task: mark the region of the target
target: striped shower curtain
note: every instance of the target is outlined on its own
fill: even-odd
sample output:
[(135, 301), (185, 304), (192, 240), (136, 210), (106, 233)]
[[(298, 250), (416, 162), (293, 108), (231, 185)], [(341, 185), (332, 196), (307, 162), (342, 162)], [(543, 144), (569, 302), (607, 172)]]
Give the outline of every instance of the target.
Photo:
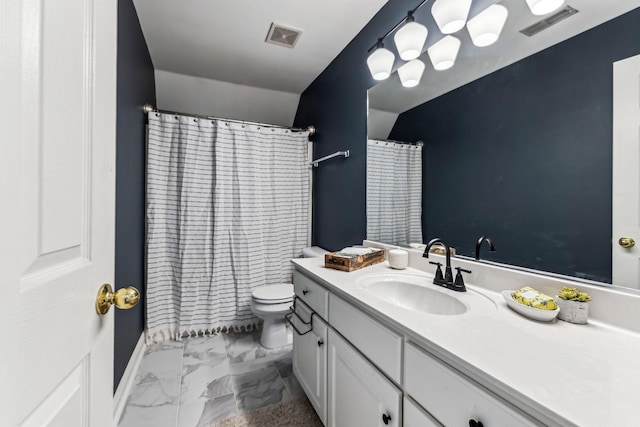
[(251, 329), (257, 321), (250, 309), (251, 292), (256, 286), (291, 282), (292, 266), (289, 259), (301, 256), (301, 249), (308, 245), (310, 168), (308, 162), (308, 132), (295, 132), (285, 129), (151, 112), (149, 116), (147, 177), (147, 281), (146, 302), (147, 342), (198, 334)]
[(402, 144), (388, 141), (368, 140), (367, 153), (367, 239), (386, 243), (397, 244), (422, 243), (421, 213), (422, 195), (422, 145)]

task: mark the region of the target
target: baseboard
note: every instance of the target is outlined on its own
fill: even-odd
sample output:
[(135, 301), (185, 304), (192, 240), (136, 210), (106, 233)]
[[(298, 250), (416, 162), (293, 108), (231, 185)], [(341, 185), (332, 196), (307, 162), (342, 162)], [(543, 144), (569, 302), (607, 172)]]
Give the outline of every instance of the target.
[(140, 337), (132, 354), (114, 395), (114, 407), (113, 418), (116, 425), (120, 419), (133, 385), (134, 380), (135, 378), (146, 347), (144, 331)]

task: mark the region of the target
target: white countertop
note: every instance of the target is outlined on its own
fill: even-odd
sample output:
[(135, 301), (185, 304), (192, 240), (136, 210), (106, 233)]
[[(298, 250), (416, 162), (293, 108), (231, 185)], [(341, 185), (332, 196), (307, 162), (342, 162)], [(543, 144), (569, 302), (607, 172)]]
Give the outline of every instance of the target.
[[(431, 283), (432, 276), (420, 270), (410, 268), (400, 271), (391, 269), (386, 262), (349, 273), (324, 267), (323, 258), (294, 259), (295, 268), (325, 285), (333, 292), (351, 302), (407, 336), (449, 364), (503, 398), (546, 424), (562, 426), (570, 425), (607, 427), (640, 425), (640, 334), (590, 320), (587, 325), (576, 325), (557, 320), (550, 322), (537, 322), (524, 317), (508, 308), (500, 293), (467, 284), (470, 293), (480, 293), (493, 301), (495, 308), (482, 303), (482, 308), (474, 310), (473, 301), (469, 302), (470, 308), (465, 314), (451, 316), (427, 314), (402, 308), (377, 298), (365, 290), (356, 286), (357, 279), (369, 274), (394, 272), (424, 275), (427, 285)], [(455, 296), (460, 293), (444, 290)]]

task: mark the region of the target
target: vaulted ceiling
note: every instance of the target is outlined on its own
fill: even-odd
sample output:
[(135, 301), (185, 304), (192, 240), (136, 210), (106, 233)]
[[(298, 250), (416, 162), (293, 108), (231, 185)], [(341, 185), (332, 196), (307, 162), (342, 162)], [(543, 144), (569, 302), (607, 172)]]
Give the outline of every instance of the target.
[[(136, 8), (155, 68), (159, 70), (299, 94), (317, 77), (380, 9), (387, 0), (333, 0), (311, 1), (289, 0), (235, 0), (231, 1), (199, 0), (133, 0)], [(303, 31), (294, 49), (264, 42), (272, 22)]]
[[(196, 0), (133, 0), (136, 8), (155, 68), (164, 71), (297, 94), (302, 93), (360, 31), (387, 1), (383, 0), (326, 0), (313, 2), (296, 0), (236, 0), (232, 1)], [(567, 4), (578, 9), (579, 13), (531, 38), (521, 35), (519, 30), (543, 18), (530, 14), (523, 0), (498, 0), (510, 10), (507, 22), (499, 43), (486, 48), (474, 48), (465, 29), (455, 33), (463, 42), (456, 67), (442, 72), (434, 72), (425, 53), (423, 57), (428, 71), (419, 87), (408, 90), (402, 88), (396, 76), (378, 85), (372, 101), (386, 100), (379, 108), (387, 111), (400, 112), (532, 54), (640, 6), (640, 0), (567, 0)], [(303, 31), (294, 49), (264, 42), (272, 22)], [(430, 16), (430, 1), (416, 13), (416, 19), (430, 28), (425, 49), (442, 37)], [(496, 0), (473, 0), (470, 18)], [(402, 91), (403, 97), (391, 96)], [(392, 46), (392, 40), (387, 40), (387, 46)], [(395, 104), (387, 104), (391, 98)]]

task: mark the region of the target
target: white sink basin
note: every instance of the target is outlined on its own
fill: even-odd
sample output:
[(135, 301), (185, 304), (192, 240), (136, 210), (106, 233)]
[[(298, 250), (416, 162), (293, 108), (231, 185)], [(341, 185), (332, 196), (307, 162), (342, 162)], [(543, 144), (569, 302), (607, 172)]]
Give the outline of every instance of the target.
[(388, 303), (411, 310), (438, 315), (459, 315), (465, 313), (469, 307), (445, 288), (440, 289), (436, 286), (431, 284), (432, 279), (423, 276), (399, 273), (381, 273), (362, 277), (357, 282), (357, 287), (366, 291), (375, 297)]

